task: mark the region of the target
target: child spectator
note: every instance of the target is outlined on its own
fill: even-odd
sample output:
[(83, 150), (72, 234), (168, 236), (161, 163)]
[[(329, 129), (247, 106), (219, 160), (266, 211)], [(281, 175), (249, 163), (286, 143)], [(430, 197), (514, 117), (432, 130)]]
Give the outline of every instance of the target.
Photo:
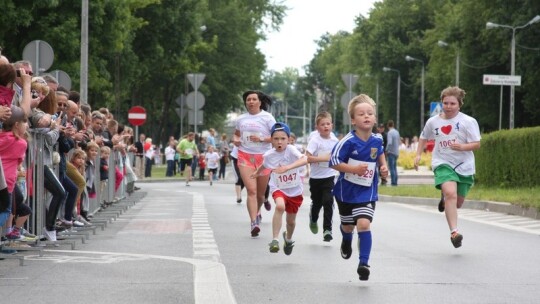
[(201, 152), (198, 158), (199, 174), (199, 180), (202, 181), (204, 180), (204, 175), (206, 167), (206, 163), (205, 154), (207, 153)]
[(258, 175), (266, 169), (272, 170), (271, 176), (269, 182), (270, 189), (276, 205), (272, 221), (273, 239), (269, 244), (269, 251), (275, 253), (279, 251), (279, 243), (278, 239), (282, 224), (283, 213), (286, 212), (286, 229), (282, 234), (284, 242), (283, 252), (287, 255), (291, 255), (294, 245), (292, 238), (295, 229), (297, 212), (303, 201), (303, 183), (299, 171), (299, 167), (305, 166), (307, 162), (306, 156), (302, 154), (293, 146), (289, 144), (290, 128), (284, 123), (276, 123), (270, 130), (273, 148), (263, 154), (263, 162), (249, 178), (256, 179)]
[(108, 196), (106, 192), (108, 183), (108, 176), (109, 166), (108, 162), (111, 151), (111, 149), (110, 148), (106, 146), (102, 146), (100, 149), (101, 156), (100, 163), (100, 178), (101, 184), (100, 182), (101, 196), (101, 202), (106, 206), (110, 204), (111, 203), (106, 200)]
[(377, 168), (377, 162), (381, 164), (380, 173), (384, 176), (388, 174), (388, 170), (384, 154), (382, 138), (371, 132), (376, 122), (376, 114), (375, 103), (368, 95), (362, 94), (355, 97), (349, 102), (348, 111), (354, 129), (342, 138), (333, 149), (330, 160), (330, 166), (340, 172), (339, 176), (333, 189), (333, 193), (336, 199), (341, 219), (341, 230), (342, 234), (341, 253), (342, 258), (349, 259), (352, 254), (352, 246), (353, 232), (356, 226), (358, 237), (359, 261), (357, 272), (360, 280), (369, 280), (370, 271), (368, 263), (372, 246), (372, 236), (370, 228), (378, 198), (378, 185)]
[[(83, 186), (77, 194), (76, 205), (77, 214), (76, 215), (76, 221), (85, 225), (89, 224), (83, 216), (82, 218), (82, 194), (86, 187), (85, 173), (86, 153), (81, 149), (77, 149), (79, 148), (73, 150), (70, 161), (76, 171), (81, 177), (85, 182)], [(75, 220), (73, 225), (76, 225)]]
[[(28, 126), (26, 117), (22, 109), (16, 106), (11, 106), (11, 117), (3, 123), (3, 129), (0, 133), (0, 157), (7, 185), (8, 197), (7, 201), (12, 202), (12, 198), (18, 175), (18, 168), (24, 158), (27, 148), (26, 133)], [(15, 225), (6, 235), (7, 239), (17, 240), (21, 240), (25, 238), (21, 235), (21, 229), (24, 222), (19, 226)], [(13, 216), (10, 211), (7, 215), (8, 226), (12, 226)], [(29, 209), (25, 208), (23, 216), (25, 222), (30, 213)], [(12, 210), (12, 204), (8, 203), (8, 209)], [(19, 205), (15, 207), (24, 207), (21, 203)], [(0, 222), (0, 226), (4, 226), (4, 222)]]
[(323, 240), (327, 242), (332, 241), (332, 223), (334, 204), (332, 193), (336, 171), (329, 167), (329, 163), (331, 151), (338, 141), (336, 137), (330, 136), (333, 128), (331, 113), (326, 112), (320, 112), (316, 118), (316, 126), (318, 133), (310, 137), (307, 148), (307, 157), (311, 167), (309, 183), (312, 203), (311, 204), (309, 216), (310, 216), (309, 226), (312, 233), (318, 234), (318, 226), (317, 222), (321, 208), (323, 208)]
[(176, 171), (174, 170), (175, 164), (175, 159), (176, 149), (175, 142), (174, 140), (170, 140), (168, 145), (165, 149), (165, 155), (167, 163), (166, 176), (170, 177), (174, 176), (173, 171)]
[(82, 217), (87, 221), (90, 221), (88, 213), (90, 205), (88, 199), (96, 197), (95, 178), (95, 170), (96, 158), (100, 149), (100, 148), (96, 142), (92, 141), (87, 143), (86, 148), (86, 153), (87, 155), (85, 167), (85, 173), (86, 187), (85, 191), (87, 195), (86, 198), (83, 202), (81, 212)]
[(219, 165), (220, 157), (218, 153), (215, 150), (214, 146), (209, 145), (208, 148), (207, 146), (208, 151), (205, 155), (205, 157), (208, 167), (210, 185), (212, 186), (214, 177), (217, 173), (217, 172)]

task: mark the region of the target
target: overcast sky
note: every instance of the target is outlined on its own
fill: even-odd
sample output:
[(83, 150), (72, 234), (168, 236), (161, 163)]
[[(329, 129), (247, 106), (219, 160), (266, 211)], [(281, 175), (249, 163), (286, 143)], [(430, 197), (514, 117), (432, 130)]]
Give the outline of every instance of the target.
[(268, 40), (260, 43), (259, 47), (266, 57), (268, 69), (280, 72), (287, 67), (293, 67), (299, 69), (301, 74), (303, 74), (302, 67), (308, 64), (315, 54), (317, 47), (315, 41), (327, 32), (334, 34), (341, 30), (352, 32), (355, 25), (354, 21), (356, 16), (361, 14), (367, 17), (370, 9), (373, 7), (374, 0), (286, 0), (284, 3), (289, 9), (279, 32), (273, 32), (268, 34)]

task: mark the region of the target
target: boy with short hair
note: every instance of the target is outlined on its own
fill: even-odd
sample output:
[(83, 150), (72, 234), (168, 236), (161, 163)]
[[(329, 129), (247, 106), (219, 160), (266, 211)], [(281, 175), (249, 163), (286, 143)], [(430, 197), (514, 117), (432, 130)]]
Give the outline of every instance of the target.
[(276, 123), (271, 129), (272, 149), (263, 154), (263, 162), (251, 176), (254, 179), (267, 168), (272, 170), (269, 186), (276, 205), (272, 221), (273, 239), (269, 244), (269, 248), (270, 252), (275, 253), (279, 251), (279, 233), (282, 226), (282, 217), (284, 212), (286, 212), (286, 231), (283, 232), (284, 245), (283, 250), (286, 255), (291, 255), (295, 242), (291, 240), (295, 228), (297, 212), (303, 201), (303, 183), (299, 171), (299, 167), (305, 166), (307, 162), (306, 156), (302, 154), (293, 146), (288, 144), (290, 133), (289, 127), (284, 123)]
[(331, 151), (338, 142), (337, 138), (331, 135), (333, 126), (332, 121), (332, 117), (330, 113), (323, 111), (318, 114), (316, 118), (316, 126), (318, 133), (310, 137), (307, 148), (307, 158), (311, 168), (309, 183), (312, 203), (310, 209), (310, 217), (309, 226), (312, 233), (317, 235), (318, 231), (318, 226), (317, 222), (321, 208), (323, 208), (323, 240), (327, 242), (332, 241), (332, 221), (334, 205), (334, 199), (332, 195), (332, 189), (334, 186), (335, 170), (329, 167), (329, 163)]
[(356, 226), (359, 242), (359, 263), (357, 271), (360, 280), (368, 280), (370, 271), (368, 263), (372, 246), (372, 238), (370, 227), (378, 198), (378, 174), (376, 168), (378, 162), (380, 166), (380, 173), (383, 177), (388, 175), (388, 170), (384, 154), (382, 138), (372, 133), (373, 128), (376, 122), (376, 112), (375, 103), (368, 95), (362, 94), (355, 97), (349, 102), (348, 111), (354, 129), (342, 138), (332, 151), (330, 162), (330, 167), (340, 172), (339, 176), (333, 189), (333, 193), (336, 199), (341, 219), (341, 230), (342, 234), (341, 253), (342, 258), (349, 259), (352, 254), (352, 246), (353, 232)]

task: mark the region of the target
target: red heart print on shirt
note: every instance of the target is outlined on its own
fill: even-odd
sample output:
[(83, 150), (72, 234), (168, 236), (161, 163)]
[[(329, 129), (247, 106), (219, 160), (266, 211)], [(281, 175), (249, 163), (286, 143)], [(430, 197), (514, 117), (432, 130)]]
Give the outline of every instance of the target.
[(441, 129), (442, 132), (447, 135), (451, 132), (452, 128), (452, 125), (446, 125), (448, 126), (443, 126)]

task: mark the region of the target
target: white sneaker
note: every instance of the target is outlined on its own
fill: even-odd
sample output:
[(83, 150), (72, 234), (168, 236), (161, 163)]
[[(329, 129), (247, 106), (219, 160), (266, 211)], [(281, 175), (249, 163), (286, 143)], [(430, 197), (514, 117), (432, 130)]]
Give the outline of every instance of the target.
[(56, 234), (56, 230), (48, 231), (45, 226), (43, 229), (44, 236), (48, 239), (47, 240), (54, 242), (57, 241)]
[(84, 223), (81, 222), (77, 220), (74, 220), (73, 222), (73, 226), (76, 227), (84, 227)]
[(87, 225), (91, 225), (91, 223), (89, 222), (83, 217), (79, 215), (77, 220), (82, 223), (86, 226)]

